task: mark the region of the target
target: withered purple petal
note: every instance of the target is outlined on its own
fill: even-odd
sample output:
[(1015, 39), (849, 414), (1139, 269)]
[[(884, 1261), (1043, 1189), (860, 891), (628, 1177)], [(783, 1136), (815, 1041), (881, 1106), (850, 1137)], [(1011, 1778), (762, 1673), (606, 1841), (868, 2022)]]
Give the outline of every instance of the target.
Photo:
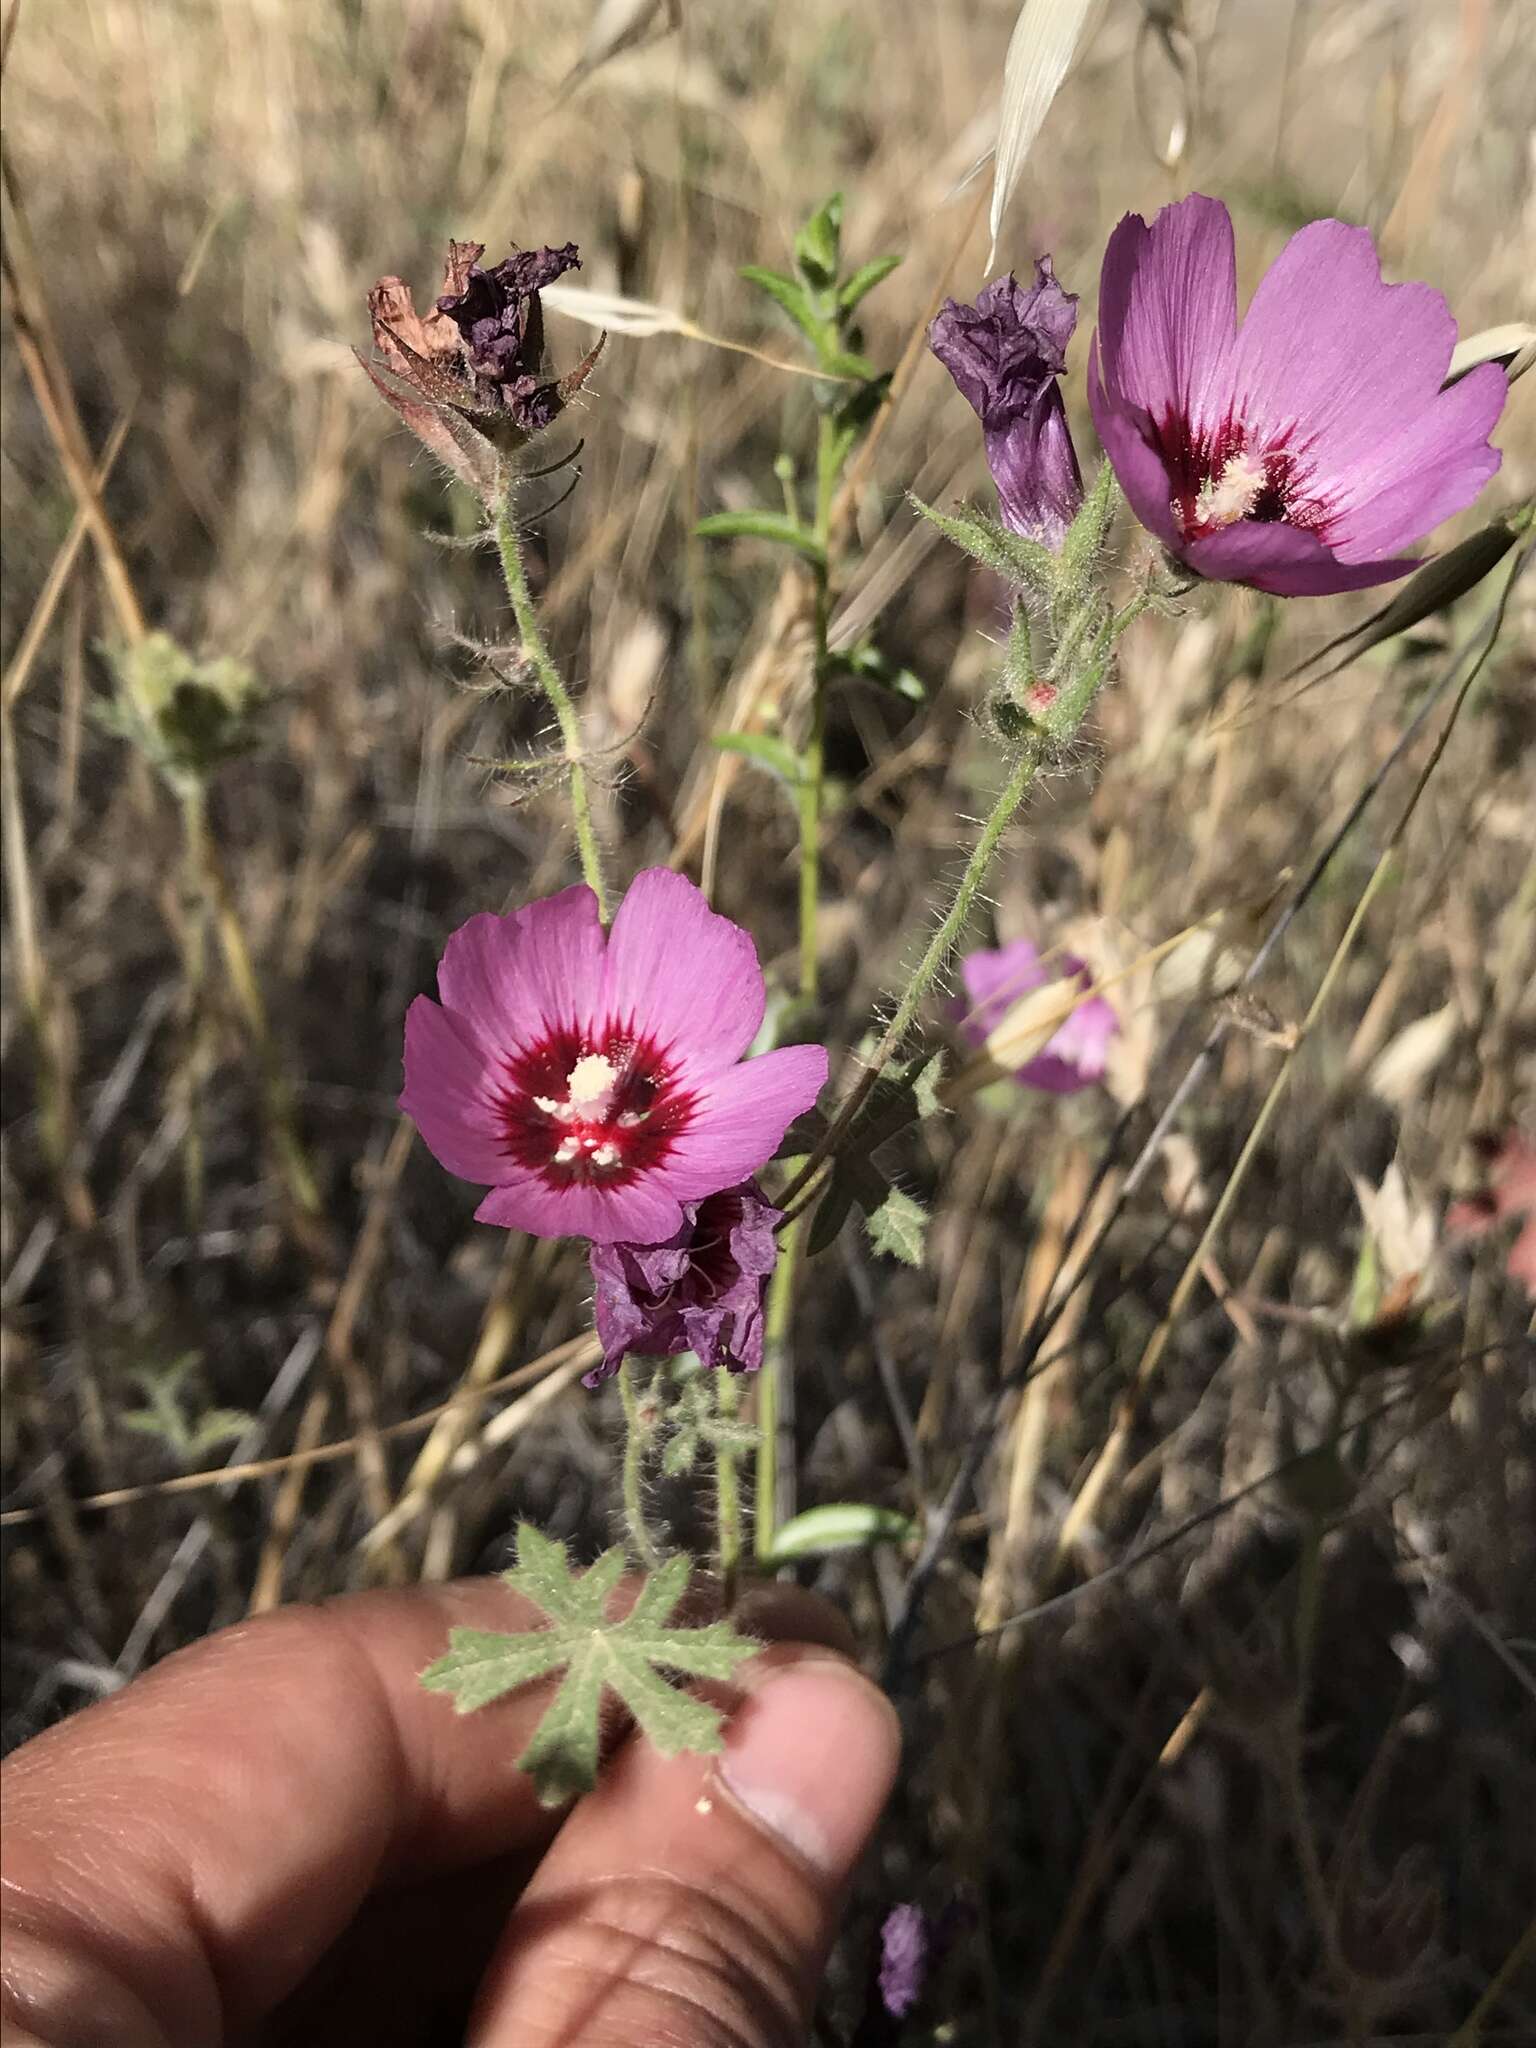
[(1054, 550), (1059, 547), (1082, 501), (1081, 477), (1057, 380), (1065, 368), (1066, 350), (1077, 321), (1077, 299), (1058, 285), (1049, 256), (1037, 260), (1035, 286), (1023, 288), (1011, 274), (986, 286), (973, 307), (947, 300), (930, 327), (929, 344), (981, 420), (988, 463), (996, 485), (1004, 524)]
[(482, 243), (454, 241), (449, 244), (441, 294), (426, 317), (417, 314), (410, 289), (399, 277), (382, 278), (369, 295), (375, 345), (391, 369), (431, 413), (447, 417), (423, 432), (425, 414), (408, 412), (393, 394), (385, 393), (431, 451), (462, 474), (462, 464), (443, 454), (446, 440), (462, 448), (465, 417), (485, 421), (498, 446), (514, 445), (551, 424), (581, 384), (593, 361), (561, 378), (546, 374), (540, 289), (580, 263), (575, 244), (517, 251), (489, 270), (481, 265)]
[(782, 1213), (765, 1200), (754, 1182), (750, 1181), (683, 1207), (684, 1225), (662, 1245), (594, 1244), (589, 1257), (595, 1288), (595, 1321), (604, 1349), (603, 1363), (585, 1378), (592, 1387), (614, 1372), (627, 1354), (662, 1357), (694, 1350), (706, 1367), (755, 1372), (763, 1363), (763, 1290), (777, 1260), (776, 1226)]

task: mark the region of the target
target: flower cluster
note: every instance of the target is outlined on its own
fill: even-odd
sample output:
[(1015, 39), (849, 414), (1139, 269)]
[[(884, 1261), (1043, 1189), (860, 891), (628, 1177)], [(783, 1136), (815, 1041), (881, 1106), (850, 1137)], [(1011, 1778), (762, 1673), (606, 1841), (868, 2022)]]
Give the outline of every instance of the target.
[[(1402, 551), (1473, 500), (1500, 464), (1488, 441), (1508, 389), (1502, 368), (1491, 361), (1445, 386), (1457, 329), (1444, 297), (1426, 285), (1384, 283), (1369, 232), (1331, 219), (1309, 223), (1280, 252), (1238, 323), (1233, 223), (1221, 202), (1194, 194), (1146, 220), (1126, 215), (1106, 247), (1088, 376), (1089, 409), (1115, 475), (1139, 520), (1190, 573), (1288, 596), (1353, 590), (1399, 578), (1418, 565)], [(1042, 258), (1033, 291), (1008, 278), (987, 287), (973, 308), (948, 303), (933, 324), (929, 343), (980, 416), (1004, 526), (1058, 549), (1082, 494), (1058, 384), (1076, 309)]]
[(489, 1188), (478, 1219), (539, 1235), (590, 1238), (606, 1371), (628, 1350), (661, 1356), (695, 1348), (706, 1361), (751, 1369), (761, 1363), (760, 1293), (772, 1265), (776, 1214), (751, 1184), (795, 1117), (811, 1107), (827, 1079), (827, 1053), (820, 1045), (790, 1046), (742, 1059), (763, 1021), (765, 985), (752, 940), (681, 875), (655, 868), (639, 874), (605, 934), (593, 891), (580, 885), (506, 915), (480, 914), (451, 936), (438, 969), (439, 1002), (418, 996), (406, 1017), (404, 1108), (447, 1170)]

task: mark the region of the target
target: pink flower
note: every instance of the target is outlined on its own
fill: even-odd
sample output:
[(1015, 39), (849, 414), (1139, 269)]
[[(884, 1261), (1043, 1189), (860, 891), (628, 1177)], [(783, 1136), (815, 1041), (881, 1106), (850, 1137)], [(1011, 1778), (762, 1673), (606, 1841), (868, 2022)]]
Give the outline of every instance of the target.
[(757, 1371), (764, 1353), (763, 1299), (779, 1251), (775, 1230), (782, 1214), (749, 1182), (685, 1206), (683, 1226), (662, 1245), (600, 1244), (590, 1250), (596, 1329), (604, 1348), (604, 1360), (583, 1382), (592, 1387), (618, 1369), (627, 1353), (659, 1358), (693, 1350), (706, 1368)]
[(1309, 224), (1291, 239), (1260, 283), (1241, 326), (1237, 322), (1233, 230), (1225, 205), (1196, 194), (1163, 209), (1150, 227), (1137, 214), (1122, 218), (1105, 251), (1088, 394), (1096, 427), (1128, 500), (1143, 524), (1197, 574), (1285, 595), (1319, 594), (1379, 584), (1416, 566), (1398, 552), (1472, 501), (1500, 464), (1488, 440), (1508, 388), (1501, 368), (1486, 363), (1442, 392), (1457, 329), (1444, 298), (1425, 284), (1386, 285), (1368, 232), (1330, 219)]
[[(954, 1006), (961, 1035), (979, 1049), (1021, 998), (1056, 980), (1076, 979), (1085, 987), (1092, 984), (1087, 965), (1072, 955), (1062, 955), (1060, 975), (1047, 968), (1030, 940), (1022, 937), (997, 950), (979, 949), (961, 959), (961, 973), (967, 1000)], [(1036, 1055), (1014, 1071), (1014, 1078), (1023, 1086), (1060, 1094), (1076, 1092), (1095, 1084), (1104, 1074), (1108, 1045), (1120, 1027), (1114, 1011), (1104, 997), (1092, 996), (1078, 1004)]]
[(508, 915), (477, 914), (450, 938), (437, 972), (441, 1004), (418, 996), (406, 1017), (404, 1108), (448, 1171), (491, 1188), (476, 1218), (541, 1236), (584, 1235), (599, 1243), (658, 1244), (681, 1230), (688, 1204), (740, 1183), (770, 1159), (790, 1122), (813, 1104), (828, 1075), (824, 1047), (789, 1046), (740, 1063), (764, 1015), (765, 989), (753, 942), (744, 930), (711, 911), (698, 888), (671, 870), (650, 869), (638, 875), (605, 936), (592, 890), (575, 886)]

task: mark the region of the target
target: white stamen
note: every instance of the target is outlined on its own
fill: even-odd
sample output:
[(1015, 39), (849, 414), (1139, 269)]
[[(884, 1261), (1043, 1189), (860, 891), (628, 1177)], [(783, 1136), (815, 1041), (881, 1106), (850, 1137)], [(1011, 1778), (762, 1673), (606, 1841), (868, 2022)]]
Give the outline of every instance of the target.
[(604, 1056), (596, 1053), (583, 1056), (571, 1070), (567, 1085), (570, 1103), (585, 1105), (597, 1102), (611, 1090), (618, 1077), (614, 1064)]
[(1205, 481), (1197, 495), (1195, 508), (1198, 521), (1204, 526), (1220, 528), (1228, 526), (1248, 516), (1266, 485), (1267, 479), (1265, 464), (1244, 452), (1239, 452), (1228, 459), (1219, 477)]
[(617, 1120), (619, 1127), (623, 1129), (633, 1129), (638, 1127), (646, 1121), (648, 1111), (630, 1110), (621, 1113)]
[(535, 1107), (548, 1116), (552, 1117), (558, 1115), (560, 1106), (554, 1099), (540, 1096), (534, 1098)]
[(567, 1137), (560, 1144), (553, 1155), (555, 1163), (563, 1164), (571, 1162), (577, 1155), (580, 1148), (578, 1140), (573, 1137)]
[(605, 1142), (594, 1149), (591, 1155), (591, 1163), (597, 1168), (609, 1168), (618, 1164), (620, 1160), (618, 1148), (610, 1142)]

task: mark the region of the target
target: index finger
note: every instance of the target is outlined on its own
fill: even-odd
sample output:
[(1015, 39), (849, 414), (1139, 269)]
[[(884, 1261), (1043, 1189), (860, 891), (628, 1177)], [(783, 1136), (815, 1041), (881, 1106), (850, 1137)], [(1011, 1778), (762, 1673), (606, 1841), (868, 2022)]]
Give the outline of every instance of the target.
[(7, 1922), (5, 2014), (59, 2048), (116, 2040), (201, 2048), (247, 2027), (301, 1981), (376, 1884), (544, 1847), (558, 1825), (514, 1766), (548, 1700), (548, 1684), (526, 1688), (492, 1713), (458, 1718), (418, 1685), (418, 1672), (444, 1648), (449, 1626), (525, 1629), (538, 1618), (530, 1606), (493, 1579), (437, 1587), (361, 1594), (244, 1623), (172, 1657), (122, 1693), (41, 1734), (9, 1758), (0, 1777)]

